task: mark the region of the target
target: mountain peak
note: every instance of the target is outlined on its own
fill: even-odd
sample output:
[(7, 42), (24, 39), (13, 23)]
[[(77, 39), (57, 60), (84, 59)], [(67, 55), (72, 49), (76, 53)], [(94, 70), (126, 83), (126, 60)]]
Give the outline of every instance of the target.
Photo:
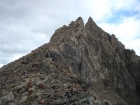
[(74, 28), (76, 27), (80, 27), (78, 26), (82, 27), (80, 26), (84, 27), (84, 22), (82, 18), (80, 17), (79, 17), (74, 21), (73, 21), (68, 25)]
[(91, 31), (98, 27), (91, 17), (90, 16), (85, 26), (87, 29)]
[(84, 26), (84, 23), (82, 18), (80, 17), (78, 17), (75, 22), (83, 26)]
[(50, 42), (34, 50), (29, 54), (1, 68), (0, 69), (0, 105), (39, 105), (41, 104), (46, 105), (65, 105), (63, 104), (72, 105), (123, 105), (140, 105), (140, 58), (131, 50), (125, 48), (122, 43), (118, 41), (116, 37), (113, 34), (112, 36), (98, 27), (90, 16), (85, 26), (83, 20), (80, 16), (76, 21), (72, 21), (68, 26), (64, 26), (56, 30), (52, 37)]
[(94, 22), (92, 18), (93, 17), (89, 17), (88, 19), (88, 23), (93, 23)]

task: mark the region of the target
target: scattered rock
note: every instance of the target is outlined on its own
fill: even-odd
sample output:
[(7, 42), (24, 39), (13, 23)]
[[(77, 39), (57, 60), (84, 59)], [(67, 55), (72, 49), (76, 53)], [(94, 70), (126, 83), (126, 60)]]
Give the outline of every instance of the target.
[(0, 105), (2, 104), (2, 100), (0, 98)]
[(42, 104), (46, 101), (44, 99), (40, 99), (38, 102), (41, 104)]
[(32, 88), (32, 78), (31, 76), (28, 82), (27, 81), (26, 89), (30, 88), (31, 86)]
[(32, 66), (31, 71), (34, 71), (38, 69), (34, 67), (33, 67)]
[(40, 89), (44, 89), (45, 87), (44, 83), (42, 82), (40, 82), (38, 86), (39, 86)]
[(9, 105), (18, 105), (15, 103), (9, 103)]
[(29, 95), (30, 95), (36, 90), (33, 88), (29, 88), (28, 91)]
[(12, 92), (11, 92), (6, 96), (2, 97), (3, 100), (6, 100), (10, 101), (14, 100), (14, 96)]
[(28, 96), (23, 96), (19, 102), (19, 104), (25, 103), (28, 99)]

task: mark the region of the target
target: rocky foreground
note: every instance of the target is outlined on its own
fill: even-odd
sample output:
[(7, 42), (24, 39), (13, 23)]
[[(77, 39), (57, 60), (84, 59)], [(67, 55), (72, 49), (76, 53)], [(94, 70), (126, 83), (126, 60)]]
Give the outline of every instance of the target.
[(19, 59), (4, 66), (0, 70), (0, 105), (140, 105), (140, 57), (136, 55), (133, 50), (126, 49), (122, 43), (118, 41), (115, 35), (110, 35), (97, 26), (90, 16), (88, 22), (84, 25), (83, 21), (80, 16), (76, 21), (72, 21), (68, 26), (64, 26), (56, 30), (49, 43), (45, 44), (33, 51), (29, 54)]

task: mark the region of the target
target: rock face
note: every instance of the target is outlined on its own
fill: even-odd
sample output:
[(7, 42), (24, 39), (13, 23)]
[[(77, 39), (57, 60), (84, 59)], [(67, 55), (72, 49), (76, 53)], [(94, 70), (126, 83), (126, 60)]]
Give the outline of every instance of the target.
[(97, 26), (95, 22), (90, 17), (87, 23), (84, 25), (83, 21), (80, 16), (76, 21), (72, 21), (68, 26), (64, 26), (56, 30), (49, 43), (45, 44), (33, 51), (29, 54), (19, 59), (4, 66), (0, 70), (0, 105), (140, 105), (140, 57), (136, 55), (133, 50), (126, 49), (122, 43), (118, 41), (115, 35), (110, 35)]

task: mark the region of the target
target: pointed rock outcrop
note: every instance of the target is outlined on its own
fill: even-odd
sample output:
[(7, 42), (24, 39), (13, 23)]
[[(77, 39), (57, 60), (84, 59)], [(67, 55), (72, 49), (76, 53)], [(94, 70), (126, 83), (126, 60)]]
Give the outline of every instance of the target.
[(89, 31), (93, 33), (97, 32), (99, 29), (99, 28), (90, 16), (89, 18), (86, 24), (85, 23), (85, 28)]
[(75, 22), (80, 25), (83, 26), (84, 26), (84, 23), (82, 18), (81, 17), (77, 18), (77, 20)]

